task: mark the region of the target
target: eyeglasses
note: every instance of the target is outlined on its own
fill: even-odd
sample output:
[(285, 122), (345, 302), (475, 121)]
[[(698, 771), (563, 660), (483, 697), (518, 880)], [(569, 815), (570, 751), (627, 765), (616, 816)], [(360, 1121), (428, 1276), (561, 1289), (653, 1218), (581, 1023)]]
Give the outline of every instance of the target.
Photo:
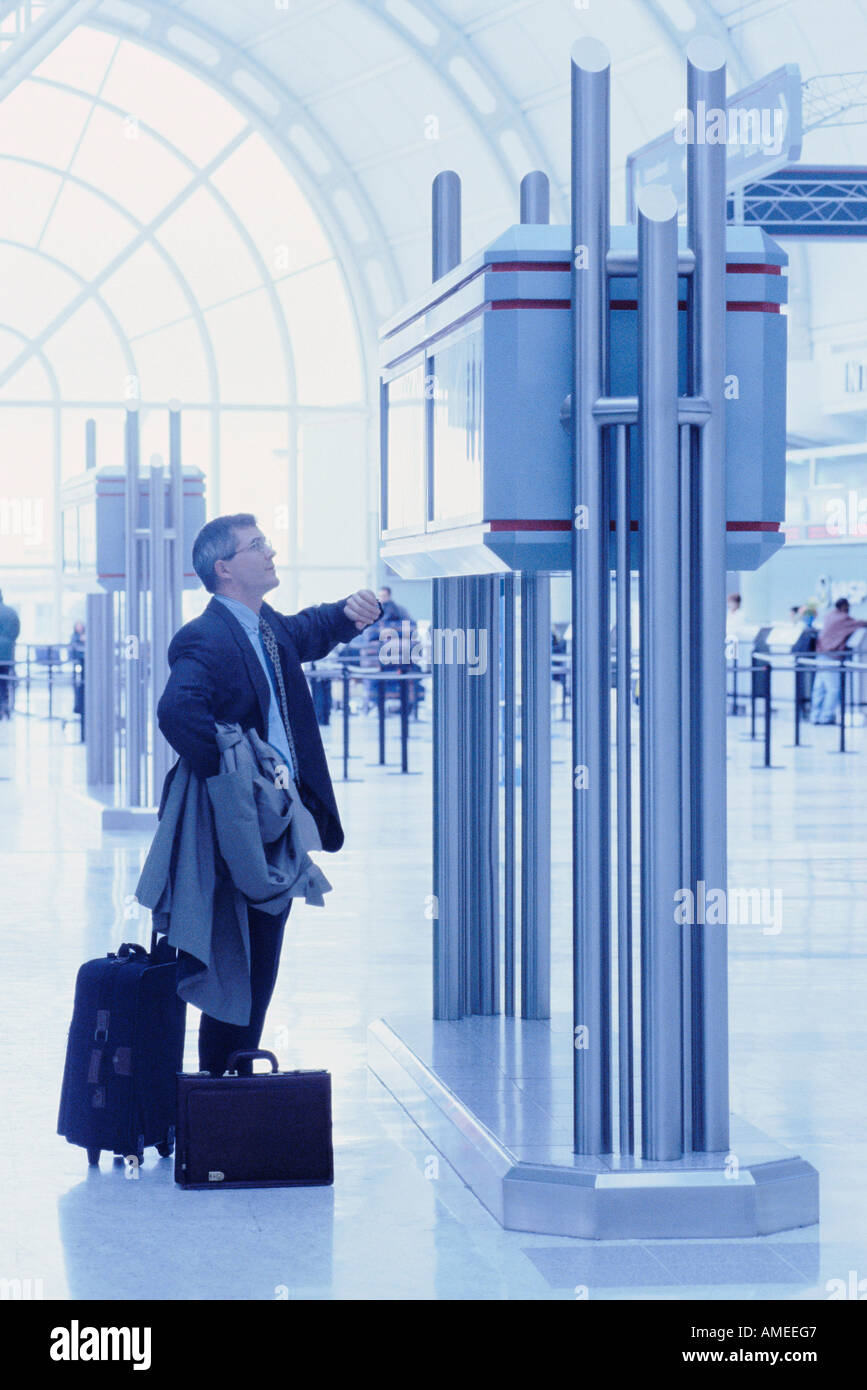
[(262, 553), (266, 550), (273, 549), (269, 540), (263, 537), (256, 537), (249, 545), (242, 547), (234, 552), (229, 558), (230, 559), (247, 550), (253, 550)]

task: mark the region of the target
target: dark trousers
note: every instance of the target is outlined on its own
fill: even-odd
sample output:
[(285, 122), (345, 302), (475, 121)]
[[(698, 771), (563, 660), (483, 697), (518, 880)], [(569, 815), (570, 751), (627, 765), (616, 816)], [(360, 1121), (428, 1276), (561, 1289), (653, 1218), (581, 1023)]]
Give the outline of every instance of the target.
[(231, 1052), (241, 1049), (258, 1050), (266, 1014), (276, 982), (285, 924), (292, 901), (283, 916), (274, 915), (252, 908), (248, 909), (250, 936), (252, 1008), (248, 1025), (235, 1025), (216, 1020), (203, 1013), (200, 1022), (198, 1042), (200, 1070), (222, 1076)]

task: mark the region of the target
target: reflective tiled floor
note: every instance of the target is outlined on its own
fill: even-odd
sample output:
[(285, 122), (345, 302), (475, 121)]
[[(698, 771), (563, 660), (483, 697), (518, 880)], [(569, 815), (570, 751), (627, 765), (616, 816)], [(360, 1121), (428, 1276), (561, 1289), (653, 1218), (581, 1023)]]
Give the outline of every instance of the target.
[[(365, 1029), (373, 1017), (429, 1010), (430, 980), (430, 730), (414, 723), (409, 778), (397, 774), (397, 720), (389, 720), (390, 768), (375, 767), (375, 726), (354, 718), (350, 782), (340, 783), (339, 726), (326, 732), (346, 834), (345, 850), (321, 859), (334, 888), (325, 909), (294, 906), (278, 985), (262, 1044), (276, 1050), (283, 1066), (327, 1066), (334, 1077), (336, 1182), (333, 1189), (183, 1193), (173, 1184), (172, 1165), (150, 1150), (139, 1179), (130, 1180), (104, 1156), (98, 1172), (55, 1133), (58, 1091), (75, 975), (81, 961), (148, 934), (131, 898), (149, 836), (102, 834), (75, 789), (82, 777), (82, 751), (52, 722), (20, 718), (0, 725), (0, 872), (3, 882), (0, 989), (4, 1118), (0, 1160), (2, 1277), (38, 1280), (46, 1298), (594, 1298), (826, 1298), (828, 1280), (867, 1279), (867, 1086), (863, 1077), (867, 1035), (867, 733), (854, 730), (851, 755), (838, 756), (834, 729), (809, 729), (810, 747), (791, 750), (787, 728), (778, 729), (775, 771), (753, 770), (760, 748), (743, 741), (744, 720), (730, 720), (730, 883), (782, 893), (782, 927), (731, 929), (732, 1108), (772, 1138), (793, 1147), (821, 1171), (822, 1226), (757, 1240), (596, 1243), (503, 1231), (366, 1068)], [(569, 1008), (569, 834), (568, 725), (554, 721), (554, 1007)], [(187, 1065), (195, 1068), (195, 1018), (190, 1010)]]

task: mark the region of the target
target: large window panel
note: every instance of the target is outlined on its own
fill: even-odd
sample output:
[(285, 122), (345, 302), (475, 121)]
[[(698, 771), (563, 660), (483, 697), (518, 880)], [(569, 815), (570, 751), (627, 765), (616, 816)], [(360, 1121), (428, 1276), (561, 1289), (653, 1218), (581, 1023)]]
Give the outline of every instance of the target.
[(173, 397), (186, 401), (206, 402), (211, 399), (212, 389), (205, 356), (205, 348), (199, 328), (190, 318), (182, 322), (135, 339), (132, 344), (140, 379), (140, 394), (142, 399), (167, 401)]
[[(104, 190), (142, 222), (150, 222), (173, 197), (190, 182), (192, 175), (187, 166), (130, 117), (96, 108), (72, 166), (72, 172), (96, 187)], [(45, 122), (41, 114), (38, 122)], [(6, 101), (0, 105), (1, 113)]]
[[(33, 356), (19, 368), (0, 390), (0, 400), (29, 400), (38, 401), (44, 404), (53, 401), (55, 397), (53, 385), (41, 360)], [(16, 335), (7, 335), (14, 346), (13, 353), (17, 354), (25, 345)], [(3, 343), (3, 360), (7, 360)]]
[(40, 244), (44, 251), (69, 265), (87, 280), (92, 279), (134, 239), (137, 230), (135, 224), (102, 198), (79, 184), (68, 181), (63, 185)]
[(299, 431), (298, 472), (299, 561), (301, 565), (333, 565), (363, 563), (367, 552), (368, 507), (366, 449), (366, 422), (362, 419), (343, 418), (303, 424)]
[(240, 403), (279, 403), (288, 399), (285, 354), (278, 335), (273, 311), (263, 289), (255, 293), (208, 311), (205, 316), (217, 359), (222, 400)]
[(0, 103), (0, 148), (7, 152), (56, 166), (65, 167), (73, 155), (92, 106), (88, 98), (40, 83), (22, 82), (11, 91), (6, 93)]
[(56, 503), (53, 476), (54, 442), (51, 411), (47, 409), (0, 409), (0, 548), (2, 552), (2, 568), (39, 566), (52, 563), (54, 556), (54, 511)]
[(80, 289), (79, 282), (66, 271), (26, 249), (10, 246), (0, 246), (0, 321), (33, 338), (61, 313), (65, 305), (70, 304)]
[(61, 179), (59, 173), (19, 161), (5, 153), (0, 155), (0, 181), (3, 191), (0, 234), (4, 240), (23, 243), (29, 245), (35, 244), (42, 231), (46, 219), (61, 186)]
[(104, 33), (96, 29), (78, 26), (36, 67), (34, 75), (74, 86), (94, 94), (99, 90), (112, 57), (118, 49), (120, 42), (115, 36)]
[(333, 257), (333, 250), (314, 211), (283, 163), (260, 135), (253, 133), (214, 173), (212, 181), (243, 218), (245, 224), (271, 274), (279, 278)]
[(277, 286), (289, 328), (295, 356), (298, 398), (301, 403), (314, 405), (359, 402), (363, 396), (362, 372), (358, 349), (357, 332), (343, 277), (336, 263), (332, 261), (290, 278)]
[(123, 42), (113, 62), (102, 94), (105, 100), (137, 116), (177, 146), (193, 162), (201, 165), (210, 161), (245, 124), (242, 115), (213, 88), (174, 62), (136, 44)]
[(94, 398), (123, 400), (129, 372), (119, 339), (104, 312), (92, 300), (83, 304), (67, 322), (50, 336), (43, 349), (58, 378), (61, 394), (64, 399)]
[(164, 223), (156, 236), (177, 263), (200, 303), (206, 306), (244, 292), (261, 283), (261, 277), (242, 238), (213, 194), (200, 188)]
[[(225, 411), (221, 417), (221, 468), (220, 513), (249, 512), (255, 514), (264, 533), (271, 538), (282, 559), (286, 558), (286, 519), (288, 503), (287, 422), (285, 414), (269, 412)], [(215, 514), (209, 505), (209, 515)]]
[(101, 295), (111, 306), (130, 336), (136, 336), (189, 316), (191, 312), (191, 305), (178, 280), (164, 259), (151, 244), (144, 244), (109, 277), (101, 287)]

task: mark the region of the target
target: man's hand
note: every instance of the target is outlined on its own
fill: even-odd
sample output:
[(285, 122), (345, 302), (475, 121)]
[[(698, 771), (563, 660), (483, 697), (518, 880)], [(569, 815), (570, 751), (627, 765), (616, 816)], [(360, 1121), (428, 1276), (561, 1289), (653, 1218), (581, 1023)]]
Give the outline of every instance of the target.
[(358, 630), (363, 630), (379, 618), (382, 613), (382, 608), (373, 592), (368, 589), (358, 591), (349, 598), (343, 610), (348, 619), (354, 621)]

